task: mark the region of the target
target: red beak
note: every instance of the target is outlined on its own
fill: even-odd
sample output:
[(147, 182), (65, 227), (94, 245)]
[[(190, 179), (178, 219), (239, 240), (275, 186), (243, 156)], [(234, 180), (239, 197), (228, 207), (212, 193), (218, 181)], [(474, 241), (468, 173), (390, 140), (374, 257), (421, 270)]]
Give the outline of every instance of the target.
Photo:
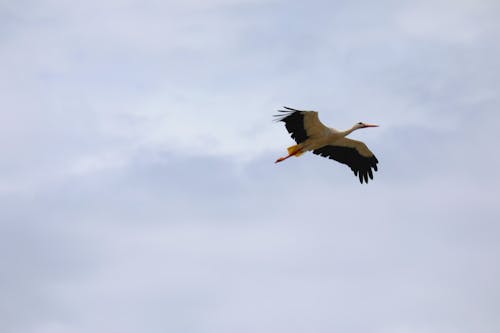
[(365, 124), (364, 128), (365, 127), (379, 127), (379, 125), (371, 124)]

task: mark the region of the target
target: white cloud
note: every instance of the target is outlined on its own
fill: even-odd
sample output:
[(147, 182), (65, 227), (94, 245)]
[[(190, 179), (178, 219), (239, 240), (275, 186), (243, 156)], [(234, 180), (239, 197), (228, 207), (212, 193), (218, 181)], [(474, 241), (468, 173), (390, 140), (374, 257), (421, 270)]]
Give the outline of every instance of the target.
[(483, 34), (492, 28), (498, 28), (498, 24), (495, 23), (495, 18), (491, 13), (498, 9), (498, 4), (494, 1), (471, 1), (467, 0), (461, 1), (455, 1), (441, 0), (443, 1), (424, 2), (408, 5), (397, 14), (397, 21), (405, 33), (415, 38), (433, 42), (469, 45), (475, 43), (483, 38)]

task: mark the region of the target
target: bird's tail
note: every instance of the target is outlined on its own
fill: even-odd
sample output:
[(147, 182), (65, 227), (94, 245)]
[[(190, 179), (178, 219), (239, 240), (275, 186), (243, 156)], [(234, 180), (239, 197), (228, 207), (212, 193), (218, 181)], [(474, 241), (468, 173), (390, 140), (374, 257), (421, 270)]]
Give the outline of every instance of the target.
[(293, 155), (293, 156), (297, 157), (301, 156), (304, 152), (300, 151), (301, 152), (298, 152), (300, 148), (299, 145), (295, 145), (287, 148), (289, 155)]

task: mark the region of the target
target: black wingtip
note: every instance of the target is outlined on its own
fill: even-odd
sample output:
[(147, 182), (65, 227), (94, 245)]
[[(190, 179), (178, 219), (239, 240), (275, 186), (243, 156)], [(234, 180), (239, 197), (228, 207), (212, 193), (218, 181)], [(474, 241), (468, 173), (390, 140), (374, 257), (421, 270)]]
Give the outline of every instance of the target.
[(298, 110), (285, 106), (282, 107), (286, 109), (287, 110), (278, 110), (276, 111), (282, 113), (274, 115), (272, 116), (277, 118), (273, 119), (276, 123), (277, 122), (285, 121), (285, 119), (296, 112), (300, 112), (300, 110)]
[(300, 110), (299, 110), (285, 106), (283, 106), (285, 109), (293, 111), (300, 112)]

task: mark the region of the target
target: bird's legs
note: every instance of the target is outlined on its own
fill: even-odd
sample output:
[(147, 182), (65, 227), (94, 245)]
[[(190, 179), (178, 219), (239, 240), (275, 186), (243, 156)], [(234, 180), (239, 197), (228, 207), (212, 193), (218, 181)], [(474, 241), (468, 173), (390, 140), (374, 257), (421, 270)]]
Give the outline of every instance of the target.
[[(290, 150), (289, 148), (289, 154), (286, 156), (280, 158), (275, 161), (275, 163), (278, 163), (283, 161), (287, 159), (292, 156), (299, 156), (303, 154), (302, 149)], [(295, 145), (294, 147), (296, 147)]]
[(283, 161), (292, 156), (293, 155), (289, 155), (287, 156), (281, 157), (276, 160), (275, 163), (278, 163)]

